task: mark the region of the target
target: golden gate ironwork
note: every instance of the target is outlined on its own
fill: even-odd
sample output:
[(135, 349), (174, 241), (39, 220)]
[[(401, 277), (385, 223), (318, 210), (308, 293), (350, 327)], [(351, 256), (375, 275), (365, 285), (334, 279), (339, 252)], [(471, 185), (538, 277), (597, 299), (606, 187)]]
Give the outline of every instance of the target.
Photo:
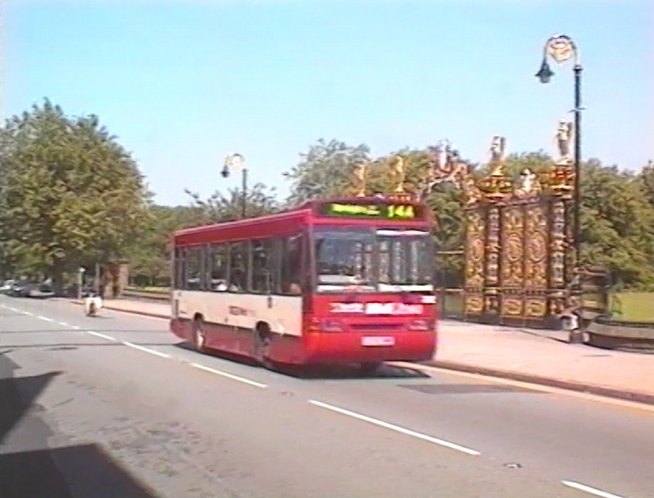
[[(570, 290), (576, 264), (572, 241), (572, 228), (574, 171), (569, 161), (561, 161), (538, 173), (525, 168), (520, 174), (520, 178), (515, 180), (507, 173), (504, 161), (505, 138), (497, 136), (492, 141), (488, 173), (484, 178), (476, 179), (470, 166), (463, 163), (445, 162), (442, 181), (452, 181), (462, 190), (465, 202), (465, 221), (463, 303), (463, 315), (466, 320), (489, 323), (538, 327), (558, 326), (560, 313), (578, 305)], [(436, 183), (440, 181), (436, 170)]]
[(572, 211), (571, 199), (572, 171), (567, 165), (557, 165), (538, 175), (528, 169), (521, 171), (520, 180), (516, 182), (505, 173), (501, 156), (494, 159), (498, 164), (491, 164), (490, 175), (478, 182), (481, 195), (466, 207), (467, 222), (465, 248), (464, 315), (466, 319), (488, 323), (544, 327), (558, 325), (560, 313), (574, 305), (569, 287), (575, 262), (569, 233)]

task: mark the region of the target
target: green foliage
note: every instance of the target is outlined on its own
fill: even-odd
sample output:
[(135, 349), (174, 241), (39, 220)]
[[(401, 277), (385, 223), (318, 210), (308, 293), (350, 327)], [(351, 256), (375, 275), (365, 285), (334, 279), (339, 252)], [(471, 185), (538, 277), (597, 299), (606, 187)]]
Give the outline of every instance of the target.
[(168, 284), (170, 279), (170, 252), (173, 232), (179, 229), (201, 224), (204, 218), (202, 211), (197, 208), (184, 206), (172, 207), (153, 205), (148, 210), (146, 219), (143, 224), (140, 236), (134, 242), (130, 248), (130, 278), (137, 283), (146, 285), (153, 285), (161, 283)]
[[(199, 195), (187, 189), (186, 193), (192, 197), (192, 205), (200, 215), (199, 224), (217, 223), (241, 219), (243, 210), (242, 205), (243, 201), (241, 189), (229, 189), (226, 196), (217, 191), (204, 201)], [(256, 183), (248, 188), (246, 202), (246, 217), (250, 218), (272, 213), (279, 210), (279, 205), (275, 197), (275, 189), (269, 189), (261, 183)]]
[(0, 130), (0, 244), (6, 262), (12, 270), (33, 274), (46, 274), (60, 278), (65, 271), (74, 271), (80, 265), (116, 260), (124, 256), (127, 248), (138, 232), (149, 198), (135, 162), (99, 122), (95, 115), (72, 118), (65, 115), (61, 108), (46, 100), (42, 106), (34, 105), (30, 112), (10, 118)]
[[(154, 205), (149, 209), (147, 219), (140, 237), (133, 245), (130, 252), (130, 275), (132, 283), (143, 286), (170, 285), (170, 260), (172, 236), (175, 231), (190, 227), (236, 220), (241, 218), (242, 202), (241, 190), (233, 189), (228, 191), (226, 196), (217, 191), (207, 199), (202, 199), (198, 194), (185, 190), (191, 196), (191, 205), (172, 207)], [(248, 217), (264, 215), (278, 210), (279, 206), (274, 196), (274, 189), (267, 189), (264, 185), (257, 183), (249, 188), (246, 208)]]
[(654, 279), (653, 257), (654, 251), (654, 234), (651, 229), (654, 219), (654, 208), (648, 202), (642, 185), (636, 176), (630, 173), (620, 171), (617, 166), (606, 167), (596, 160), (592, 160), (583, 165), (581, 180), (582, 197), (581, 220), (583, 247), (582, 258), (588, 263), (605, 267), (610, 270), (614, 281), (621, 282), (627, 286), (642, 286), (651, 284)]
[(508, 155), (505, 161), (505, 165), (507, 173), (514, 181), (517, 181), (522, 171), (526, 168), (537, 174), (544, 172), (554, 164), (551, 157), (542, 151), (535, 152), (515, 154)]
[(650, 160), (647, 166), (644, 167), (641, 172), (638, 176), (638, 180), (641, 185), (644, 192), (647, 200), (652, 207), (654, 207), (654, 161)]
[(283, 175), (293, 182), (289, 204), (298, 204), (310, 199), (351, 195), (354, 191), (352, 173), (355, 166), (360, 163), (367, 161), (369, 150), (367, 146), (362, 144), (355, 147), (349, 146), (342, 142), (335, 140), (327, 142), (321, 138), (316, 145), (311, 146), (307, 154), (301, 154), (302, 161)]

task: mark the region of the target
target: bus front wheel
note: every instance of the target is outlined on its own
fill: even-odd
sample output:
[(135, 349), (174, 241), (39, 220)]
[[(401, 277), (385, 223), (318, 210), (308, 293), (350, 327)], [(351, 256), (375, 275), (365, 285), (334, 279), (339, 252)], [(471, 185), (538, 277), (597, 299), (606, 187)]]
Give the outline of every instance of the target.
[(265, 324), (259, 324), (254, 331), (255, 352), (256, 360), (263, 366), (269, 369), (273, 369), (273, 363), (269, 356), (269, 349), (272, 339), (272, 334), (269, 327)]
[(193, 322), (192, 341), (192, 345), (196, 351), (204, 353), (206, 350), (206, 330), (202, 318), (196, 318)]

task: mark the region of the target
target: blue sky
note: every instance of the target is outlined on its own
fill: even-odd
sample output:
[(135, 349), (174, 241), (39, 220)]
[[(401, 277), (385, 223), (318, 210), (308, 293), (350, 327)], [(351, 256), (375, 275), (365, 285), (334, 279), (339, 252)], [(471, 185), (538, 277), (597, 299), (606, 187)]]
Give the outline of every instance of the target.
[(573, 67), (552, 65), (556, 75), (548, 86), (533, 77), (540, 64), (543, 44), (554, 33), (566, 33), (578, 43), (584, 68), (583, 156), (635, 170), (654, 157), (654, 60), (653, 9), (648, 1), (469, 0), (451, 1), (336, 0), (94, 1), (7, 0), (2, 8), (3, 44), (2, 116), (21, 112), (46, 97), (73, 115), (95, 113), (137, 160), (159, 204), (187, 204), (186, 187), (207, 197), (214, 191), (238, 185), (238, 178), (223, 179), (219, 174), (225, 156), (233, 151), (244, 155), (254, 178), (286, 194), (289, 188), (281, 173), (290, 169), (318, 138), (335, 138), (351, 144), (367, 143), (376, 157), (406, 146), (420, 148), (449, 137), (465, 158), (484, 162), (492, 135), (506, 135), (509, 152), (552, 150), (556, 123), (573, 105)]

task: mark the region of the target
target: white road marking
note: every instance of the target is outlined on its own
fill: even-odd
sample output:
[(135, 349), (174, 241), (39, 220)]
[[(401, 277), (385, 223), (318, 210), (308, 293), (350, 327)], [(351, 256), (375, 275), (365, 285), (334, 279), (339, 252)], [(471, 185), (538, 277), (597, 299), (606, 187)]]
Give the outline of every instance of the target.
[(604, 498), (623, 498), (623, 497), (604, 491), (573, 481), (561, 481), (563, 485), (573, 488), (586, 492), (590, 494)]
[(36, 317), (41, 320), (52, 323), (56, 323), (56, 321), (47, 317), (41, 316), (42, 315), (37, 315)]
[(122, 341), (122, 344), (135, 349), (154, 355), (160, 357), (168, 359), (170, 358), (170, 355), (142, 346), (126, 341)]
[(266, 389), (267, 385), (244, 378), (236, 375), (225, 372), (220, 371), (200, 364), (195, 363), (191, 363), (191, 366), (209, 372), (231, 379), (257, 387)]
[(80, 330), (82, 328), (80, 327), (75, 325), (71, 325), (71, 328), (76, 330)]
[(421, 433), (367, 416), (315, 400), (309, 400), (309, 403), (332, 411), (358, 419), (363, 421), (423, 440), (442, 446), (471, 455), (476, 456), (481, 455), (481, 452), (450, 442)]
[(107, 340), (116, 342), (117, 340), (116, 338), (97, 332), (88, 330), (90, 331), (86, 331), (86, 333), (87, 333), (94, 336), (102, 338)]
[(70, 327), (70, 324), (66, 323), (67, 322), (63, 322), (59, 321), (61, 322), (57, 322), (58, 324), (63, 326), (66, 327)]

